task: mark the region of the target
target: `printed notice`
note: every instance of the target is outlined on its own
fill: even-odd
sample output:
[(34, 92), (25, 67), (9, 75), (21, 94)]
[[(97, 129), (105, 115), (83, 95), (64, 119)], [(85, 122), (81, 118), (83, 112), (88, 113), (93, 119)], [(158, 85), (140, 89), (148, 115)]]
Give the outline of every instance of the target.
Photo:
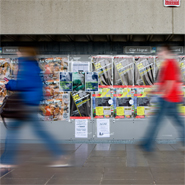
[(72, 73), (70, 72), (60, 72), (60, 83), (59, 87), (60, 91), (72, 91)]
[(89, 62), (72, 62), (72, 71), (75, 72), (88, 72), (89, 70)]
[(97, 137), (100, 138), (110, 137), (110, 124), (109, 119), (97, 119)]
[(84, 119), (85, 120), (81, 120), (77, 119), (75, 121), (75, 137), (78, 138), (87, 138), (88, 136), (88, 121)]

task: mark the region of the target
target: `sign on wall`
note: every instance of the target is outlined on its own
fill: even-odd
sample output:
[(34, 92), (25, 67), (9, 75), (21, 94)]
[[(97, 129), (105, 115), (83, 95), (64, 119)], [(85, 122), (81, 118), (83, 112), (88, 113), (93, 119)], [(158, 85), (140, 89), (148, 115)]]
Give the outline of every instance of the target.
[(180, 6), (180, 0), (164, 0), (164, 6), (178, 6), (176, 7)]
[(77, 119), (76, 121), (75, 119), (75, 137), (78, 138), (87, 138), (88, 136), (88, 121), (85, 119), (81, 120)]
[(19, 51), (18, 47), (3, 47), (3, 54), (15, 54)]
[(103, 138), (110, 137), (110, 120), (108, 119), (97, 119), (97, 137), (99, 138)]
[(156, 53), (156, 47), (146, 46), (128, 46), (124, 47), (124, 53), (127, 54), (152, 54)]

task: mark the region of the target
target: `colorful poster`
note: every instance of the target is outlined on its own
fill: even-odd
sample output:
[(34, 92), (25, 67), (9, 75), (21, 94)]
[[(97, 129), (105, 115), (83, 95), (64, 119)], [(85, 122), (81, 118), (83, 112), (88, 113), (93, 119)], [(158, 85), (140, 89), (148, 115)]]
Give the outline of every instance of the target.
[(89, 72), (90, 70), (89, 65), (90, 67), (89, 62), (84, 62), (74, 61), (76, 62), (72, 62), (72, 72)]
[(99, 88), (99, 91), (93, 93), (92, 97), (93, 99), (92, 98), (93, 104), (93, 117), (96, 118), (109, 118), (113, 117), (113, 90), (109, 88)]
[(114, 77), (114, 85), (133, 85), (134, 83), (134, 66), (133, 57), (125, 56), (119, 56), (117, 57), (118, 56), (114, 57), (114, 73), (113, 71)]
[(160, 67), (161, 67), (162, 61), (158, 59), (160, 58), (156, 57), (155, 60), (155, 81), (156, 83), (158, 78)]
[(85, 91), (85, 72), (73, 72), (72, 79), (73, 77), (73, 91), (81, 91), (79, 90), (84, 91)]
[(97, 119), (97, 137), (100, 138), (105, 138), (110, 137), (110, 120), (108, 119)]
[(11, 60), (10, 65), (10, 71), (11, 77), (12, 79), (16, 79), (17, 78), (18, 68), (18, 58), (11, 58), (13, 59), (9, 59)]
[(72, 91), (72, 73), (70, 72), (61, 72), (59, 73), (60, 77), (60, 82), (59, 87), (60, 91)]
[(60, 95), (59, 86), (59, 81), (60, 73), (58, 72), (62, 71), (64, 72), (68, 71), (68, 58), (66, 57), (57, 57), (53, 58), (40, 58), (39, 61), (39, 65), (42, 71), (41, 73), (41, 77), (43, 82), (44, 94), (46, 99), (50, 99), (55, 98)]
[(40, 58), (39, 61), (39, 65), (42, 71), (42, 76), (43, 80), (47, 81), (48, 80), (53, 80), (57, 81), (58, 80), (59, 82), (59, 72), (64, 72), (68, 71), (68, 58), (66, 57), (57, 57), (53, 58)]
[(0, 58), (0, 80), (4, 80), (5, 78), (10, 79), (11, 77), (10, 68), (11, 70), (10, 66), (11, 68), (10, 59)]
[(40, 120), (45, 121), (58, 121), (63, 120), (68, 121), (69, 119), (69, 94), (67, 93), (61, 93), (59, 97), (55, 99), (49, 99), (45, 100), (40, 103), (40, 112), (39, 116)]
[(45, 98), (49, 99), (52, 98), (56, 97), (59, 93), (59, 79), (57, 80), (51, 80), (43, 81), (44, 88), (44, 92)]
[(62, 71), (66, 72), (67, 70), (68, 72), (68, 58), (66, 57), (56, 57), (52, 58), (40, 58), (39, 60), (39, 64), (41, 68), (45, 73), (46, 74), (52, 74)]
[(88, 138), (88, 120), (84, 119), (76, 119), (75, 122), (75, 138)]
[(125, 118), (129, 118), (133, 117), (134, 111), (134, 90), (133, 90), (130, 88), (118, 88), (114, 90), (114, 116), (116, 119)]
[(133, 110), (135, 119), (136, 118), (144, 118), (150, 116), (151, 108), (151, 104), (149, 96), (148, 98), (148, 93), (150, 90), (150, 88), (133, 88), (132, 91), (136, 91), (134, 93), (134, 105)]
[(183, 101), (180, 105), (179, 103), (179, 112), (181, 116), (185, 116), (185, 87), (184, 85), (182, 89), (183, 90), (182, 94), (183, 92)]
[(7, 97), (7, 90), (4, 88), (2, 88), (2, 84), (3, 85), (7, 82), (3, 81), (0, 81), (0, 106), (1, 106), (5, 97), (6, 95)]
[(10, 63), (10, 59), (0, 58), (0, 107), (2, 104), (4, 99), (7, 94), (7, 90), (4, 88), (2, 88), (2, 85), (5, 85), (7, 82), (11, 77), (10, 72), (11, 68), (9, 67), (11, 66)]
[(113, 85), (113, 61), (112, 63), (113, 58), (110, 56), (94, 56), (96, 57), (92, 57), (93, 71), (96, 71), (98, 73), (99, 79), (99, 85)]
[(135, 69), (134, 73), (135, 71), (134, 85), (150, 85), (154, 84), (155, 79), (154, 76), (154, 63), (155, 59), (154, 57), (150, 57), (143, 56), (139, 57), (135, 57), (134, 59), (135, 65)]
[(70, 95), (70, 119), (91, 119), (91, 93), (89, 92), (79, 91), (81, 92), (71, 92)]
[(181, 56), (183, 57), (179, 57), (179, 62), (182, 76), (183, 83), (185, 86), (185, 56)]
[(98, 91), (98, 76), (97, 72), (86, 72), (85, 75), (85, 91), (91, 91), (89, 92), (94, 91)]

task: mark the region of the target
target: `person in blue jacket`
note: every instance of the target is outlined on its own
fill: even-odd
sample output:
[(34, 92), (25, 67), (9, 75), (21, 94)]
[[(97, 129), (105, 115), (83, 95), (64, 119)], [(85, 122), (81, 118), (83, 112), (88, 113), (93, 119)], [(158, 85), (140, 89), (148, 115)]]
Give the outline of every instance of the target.
[[(40, 75), (41, 70), (36, 59), (36, 50), (31, 47), (20, 48), (20, 50), (17, 54), (19, 58), (18, 59), (18, 72), (16, 80), (10, 80), (5, 86), (6, 89), (10, 91), (17, 91), (21, 94), (23, 102), (25, 103), (27, 108), (30, 112), (28, 118), (35, 134), (45, 143), (49, 150), (54, 154), (55, 160), (51, 167), (62, 167), (68, 164), (61, 164), (62, 155), (62, 151), (57, 143), (54, 139), (44, 128), (39, 120), (38, 116), (39, 106), (40, 101), (43, 100), (43, 88), (42, 81)], [(16, 154), (18, 147), (18, 139), (20, 127), (25, 124), (25, 121), (19, 120), (15, 120), (10, 123), (11, 128), (16, 128), (7, 130), (7, 135), (5, 143), (5, 149), (0, 159), (0, 168), (11, 168), (16, 167)]]

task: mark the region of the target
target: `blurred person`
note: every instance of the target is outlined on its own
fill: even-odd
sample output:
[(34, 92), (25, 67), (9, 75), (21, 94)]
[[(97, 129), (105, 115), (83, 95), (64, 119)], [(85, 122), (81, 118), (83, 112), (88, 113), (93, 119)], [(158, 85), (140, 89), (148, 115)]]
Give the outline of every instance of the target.
[(158, 78), (158, 83), (157, 88), (154, 86), (153, 90), (149, 93), (154, 94), (156, 93), (161, 95), (158, 99), (158, 107), (154, 115), (151, 119), (149, 126), (145, 135), (146, 140), (139, 146), (146, 151), (152, 151), (154, 143), (154, 140), (163, 122), (163, 118), (166, 116), (170, 117), (176, 125), (178, 129), (180, 138), (182, 138), (182, 143), (184, 147), (185, 145), (185, 128), (183, 120), (179, 113), (178, 109), (179, 105), (183, 100), (182, 92), (182, 88), (181, 73), (180, 68), (178, 63), (175, 59), (175, 55), (172, 53), (172, 49), (169, 45), (165, 45), (160, 48), (160, 50), (158, 54), (159, 59), (164, 62), (162, 62)]
[[(41, 70), (40, 69), (36, 59), (36, 49), (29, 47), (24, 47), (17, 53), (18, 57), (18, 65), (19, 65), (18, 69), (17, 80), (11, 80), (3, 87), (10, 91), (18, 91), (21, 95), (26, 107), (29, 111), (28, 120), (34, 132), (34, 134), (38, 136), (45, 143), (47, 147), (53, 154), (55, 161), (49, 167), (63, 167), (68, 165), (62, 163), (62, 155), (63, 153), (57, 142), (54, 139), (44, 128), (42, 124), (39, 120), (38, 114), (39, 112), (39, 106), (40, 102), (43, 98), (43, 90), (42, 81), (40, 75)], [(0, 168), (11, 168), (16, 167), (16, 154), (18, 147), (18, 141), (19, 131), (21, 126), (25, 125), (25, 121), (19, 120), (14, 120), (9, 123), (9, 127), (14, 129), (7, 129), (7, 136), (5, 142), (5, 149), (0, 159)]]

